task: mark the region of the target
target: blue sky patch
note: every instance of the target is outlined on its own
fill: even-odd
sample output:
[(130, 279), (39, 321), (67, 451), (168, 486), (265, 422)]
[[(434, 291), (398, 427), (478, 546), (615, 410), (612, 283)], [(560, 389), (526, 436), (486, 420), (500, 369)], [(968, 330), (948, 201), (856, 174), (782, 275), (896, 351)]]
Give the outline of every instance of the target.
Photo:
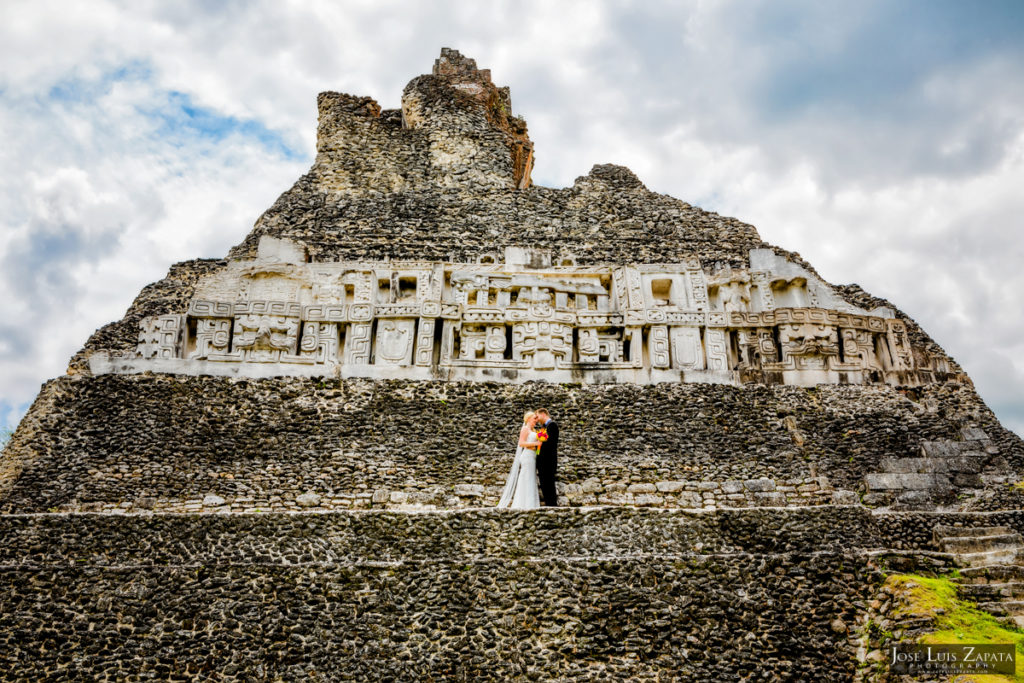
[(188, 94), (178, 91), (168, 91), (165, 102), (158, 107), (150, 109), (139, 109), (145, 115), (159, 119), (162, 124), (158, 134), (172, 139), (196, 140), (208, 143), (219, 143), (236, 136), (259, 143), (264, 148), (289, 161), (305, 160), (306, 154), (288, 144), (281, 134), (272, 130), (255, 120), (245, 120), (223, 115), (212, 109), (196, 105)]
[[(239, 138), (257, 143), (268, 151), (288, 161), (306, 160), (307, 154), (286, 140), (281, 133), (268, 128), (260, 121), (223, 115), (215, 110), (195, 103), (188, 93), (172, 90), (159, 92), (151, 106), (139, 106), (136, 111), (159, 122), (158, 135), (178, 145), (193, 143), (216, 144), (232, 138)], [(97, 78), (84, 78), (78, 75), (64, 79), (49, 89), (42, 103), (58, 103), (70, 106), (95, 104), (118, 83), (135, 82), (156, 86), (152, 66), (143, 61), (133, 61), (108, 70)]]
[(18, 405), (14, 405), (7, 401), (0, 399), (0, 431), (8, 429), (13, 430), (21, 419), (25, 414), (30, 406), (29, 402)]
[(92, 102), (109, 91), (115, 83), (127, 81), (135, 81), (151, 83), (153, 79), (153, 72), (149, 65), (141, 61), (133, 61), (107, 71), (97, 78), (84, 78), (79, 75), (70, 76), (59, 81), (47, 91), (46, 99), (69, 104)]

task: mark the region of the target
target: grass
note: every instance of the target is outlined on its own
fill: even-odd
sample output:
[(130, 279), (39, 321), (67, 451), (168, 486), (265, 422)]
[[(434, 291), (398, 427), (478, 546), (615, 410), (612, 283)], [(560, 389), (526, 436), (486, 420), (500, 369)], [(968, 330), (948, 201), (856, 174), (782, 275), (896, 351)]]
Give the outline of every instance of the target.
[(937, 644), (1014, 644), (1016, 651), (1016, 672), (1012, 679), (1006, 676), (988, 675), (968, 676), (958, 680), (992, 683), (1024, 682), (1024, 632), (1015, 628), (1005, 626), (990, 614), (981, 610), (973, 603), (959, 598), (953, 575), (936, 578), (907, 574), (896, 574), (888, 577), (885, 583), (903, 595), (906, 602), (896, 613), (910, 616), (934, 618), (935, 630), (921, 637), (919, 642)]

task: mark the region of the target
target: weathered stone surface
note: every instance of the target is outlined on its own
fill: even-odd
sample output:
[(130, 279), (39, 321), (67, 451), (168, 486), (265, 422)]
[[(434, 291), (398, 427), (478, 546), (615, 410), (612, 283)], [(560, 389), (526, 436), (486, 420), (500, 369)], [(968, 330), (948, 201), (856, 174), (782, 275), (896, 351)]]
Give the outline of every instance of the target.
[(295, 502), (302, 507), (313, 507), (318, 506), (321, 502), (321, 497), (315, 493), (307, 492), (296, 497)]
[[(915, 360), (904, 326), (887, 308), (869, 312), (851, 305), (808, 269), (765, 248), (750, 251), (750, 271), (711, 272), (694, 259), (678, 264), (576, 266), (571, 258), (553, 266), (549, 251), (512, 247), (482, 263), (403, 261), (308, 262), (307, 245), (262, 234), (255, 259), (237, 260), (199, 280), (185, 314), (172, 313), (142, 318), (135, 354), (100, 350), (88, 358), (93, 374), (154, 372), (248, 377), (305, 376), (504, 381), (664, 382), (777, 383), (808, 386), (820, 383), (919, 384), (956, 378), (945, 368), (939, 373)], [(792, 415), (782, 421), (798, 447), (805, 441)]]
[(484, 488), (482, 485), (474, 484), (456, 484), (454, 488), (455, 494), (459, 496), (476, 497), (484, 496)]
[[(532, 669), (562, 679), (677, 677), (729, 680), (753, 673), (761, 679), (788, 679), (813, 671), (818, 680), (852, 680), (859, 634), (852, 626), (862, 620), (883, 579), (865, 551), (880, 547), (929, 549), (935, 526), (1024, 528), (1022, 511), (989, 514), (869, 513), (862, 509), (825, 507), (813, 510), (760, 510), (707, 513), (617, 509), (529, 512), (493, 511), (413, 515), (388, 512), (185, 516), (157, 515), (0, 515), (0, 568), (7, 586), (33, 586), (32, 590), (0, 591), (0, 657), (11, 680), (66, 678), (72, 662), (76, 677), (158, 678), (199, 666), (219, 671), (225, 681), (258, 678), (304, 679), (313, 668), (324, 678), (447, 677), (453, 670), (475, 680), (508, 680)], [(555, 637), (573, 642), (572, 656), (554, 656), (541, 645)], [(356, 641), (375, 652), (373, 659), (335, 654)], [(468, 649), (465, 633), (487, 632), (487, 648)], [(730, 643), (761, 641), (756, 657)], [(119, 619), (103, 619), (115, 602)], [(713, 655), (693, 642), (715, 644)], [(519, 534), (502, 533), (514, 524)]]
[(873, 490), (904, 489), (929, 489), (944, 484), (948, 485), (948, 477), (931, 474), (920, 474), (878, 473), (865, 475), (865, 479), (868, 489)]
[[(383, 110), (371, 97), (321, 93), (315, 163), (222, 261), (185, 261), (140, 293), (122, 320), (98, 330), (72, 360), (67, 376), (47, 383), (2, 454), (0, 480), (0, 678), (23, 680), (852, 680), (871, 657), (859, 626), (885, 611), (878, 560), (896, 552), (904, 566), (947, 567), (933, 540), (935, 527), (1024, 531), (1023, 444), (998, 423), (954, 361), (908, 317), (854, 285), (830, 286), (801, 257), (764, 243), (753, 227), (649, 191), (628, 168), (600, 164), (564, 190), (532, 186), (533, 146), (508, 94), (471, 60), (445, 49), (431, 73), (409, 82), (399, 110)], [(523, 411), (548, 407), (561, 425), (558, 510), (492, 510), (507, 476)], [(859, 503), (897, 508), (942, 506), (991, 512), (870, 512)]]
[[(403, 563), (389, 568), (375, 564), (339, 567), (318, 565), (229, 566), (209, 568), (143, 566), (104, 570), (69, 566), (0, 569), (5, 585), (33, 585), (33, 592), (0, 593), (0, 660), (11, 680), (60, 679), (73, 664), (75, 677), (123, 679), (168, 678), (174, 672), (216, 670), (218, 680), (308, 680), (311, 672), (327, 680), (436, 679), (503, 681), (542, 674), (556, 680), (685, 678), (689, 680), (732, 680), (752, 672), (783, 680), (811, 670), (823, 680), (846, 680), (856, 670), (855, 645), (829, 627), (836, 614), (855, 613), (855, 603), (873, 596), (879, 576), (849, 555), (788, 557), (696, 558), (684, 562), (646, 559), (533, 562), (516, 558), (497, 563)], [(106, 614), (116, 598), (119, 619), (68, 618), (69, 608), (82, 615)], [(770, 637), (754, 652), (730, 644)], [(550, 646), (561, 641), (573, 643), (568, 653)], [(18, 637), (38, 629), (43, 633), (40, 639)]]
[[(69, 514), (0, 515), (0, 566), (78, 565), (83, 557), (94, 567), (190, 563), (218, 566), (238, 560), (279, 562), (342, 563), (417, 561), (434, 560), (441, 549), (451, 561), (496, 560), (520, 554), (541, 560), (568, 556), (594, 558), (654, 553), (671, 558), (703, 553), (724, 555), (856, 550), (934, 550), (933, 530), (937, 525), (964, 528), (1002, 526), (1024, 534), (1024, 509), (968, 513), (951, 512), (873, 512), (861, 507), (826, 506), (810, 508), (773, 508), (718, 510), (713, 512), (628, 508), (563, 509), (526, 512), (490, 509), (413, 513), (382, 511), (271, 513), (235, 515)], [(513, 525), (522, 533), (506, 532)]]
[(664, 497), (648, 493), (642, 493), (634, 495), (634, 505), (642, 507), (655, 506), (661, 506), (665, 501)]
[(832, 493), (832, 504), (837, 505), (855, 505), (859, 502), (859, 498), (856, 492), (847, 490), (837, 490)]
[[(720, 507), (758, 505), (749, 486), (737, 492), (738, 480), (764, 491), (785, 487), (786, 505), (830, 503), (833, 489), (864, 490), (863, 472), (878, 471), (880, 460), (916, 453), (922, 439), (956, 438), (965, 409), (1006, 449), (1000, 456), (1011, 469), (1024, 465), (1021, 445), (979, 403), (972, 407), (969, 389), (938, 386), (920, 395), (945, 405), (943, 413), (925, 411), (898, 391), (883, 387), (774, 388), (684, 384), (647, 386), (484, 385), (475, 383), (338, 381), (287, 379), (247, 380), (110, 375), (57, 380), (49, 384), (4, 453), (14, 466), (0, 474), (7, 487), (0, 509), (6, 512), (121, 508), (179, 511), (209, 495), (220, 496), (232, 511), (287, 509), (297, 496), (313, 491), (321, 496), (320, 508), (335, 509), (409, 504), (409, 493), (429, 493), (418, 505), (448, 506), (448, 495), (460, 506), (494, 504), (500, 494), (514, 450), (518, 416), (539, 404), (548, 406), (563, 425), (559, 481), (604, 498), (601, 504), (632, 504), (629, 486), (658, 494), (666, 507), (701, 507), (706, 495)], [(798, 415), (807, 439), (800, 457), (792, 458), (790, 438), (778, 412)], [(456, 486), (471, 486), (476, 495), (456, 496)], [(818, 471), (830, 473), (825, 487), (815, 478)], [(566, 504), (593, 504), (578, 496)]]

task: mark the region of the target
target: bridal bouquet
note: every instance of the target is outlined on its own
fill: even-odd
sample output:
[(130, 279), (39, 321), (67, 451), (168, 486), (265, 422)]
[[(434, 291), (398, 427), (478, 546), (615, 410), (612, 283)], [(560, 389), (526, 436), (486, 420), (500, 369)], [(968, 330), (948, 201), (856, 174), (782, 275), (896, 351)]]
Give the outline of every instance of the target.
[(540, 451), (540, 449), (544, 442), (548, 440), (549, 436), (546, 429), (542, 428), (536, 432), (537, 439), (540, 443), (537, 449), (538, 454)]

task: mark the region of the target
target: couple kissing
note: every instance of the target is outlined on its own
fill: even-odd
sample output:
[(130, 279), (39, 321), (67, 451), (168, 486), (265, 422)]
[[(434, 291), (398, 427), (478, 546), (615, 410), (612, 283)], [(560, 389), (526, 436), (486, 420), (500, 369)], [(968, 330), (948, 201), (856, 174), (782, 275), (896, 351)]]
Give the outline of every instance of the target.
[(555, 484), (559, 438), (559, 426), (544, 408), (527, 412), (524, 416), (513, 463), (497, 508), (533, 509), (541, 507), (541, 495), (545, 506), (557, 506), (557, 496)]

